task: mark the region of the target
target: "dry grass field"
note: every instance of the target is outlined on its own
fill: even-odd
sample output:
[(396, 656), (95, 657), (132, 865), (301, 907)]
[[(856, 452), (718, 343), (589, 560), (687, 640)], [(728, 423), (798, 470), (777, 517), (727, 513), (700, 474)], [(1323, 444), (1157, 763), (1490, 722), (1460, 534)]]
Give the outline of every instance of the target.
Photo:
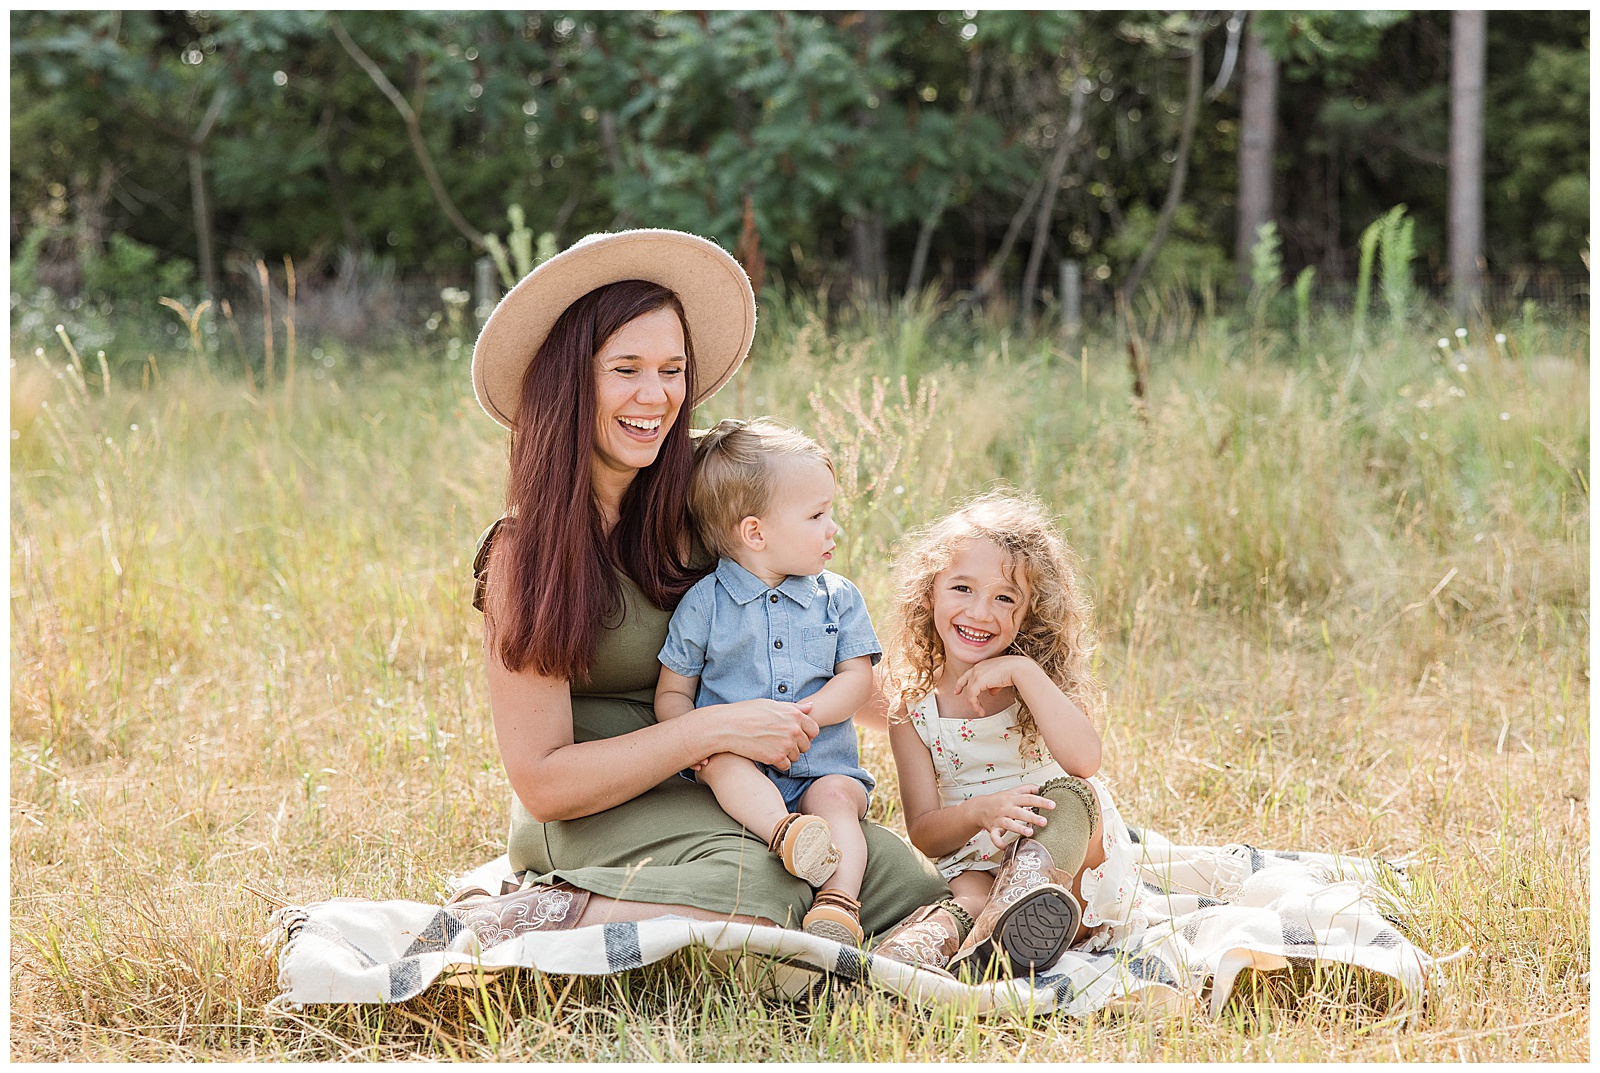
[[(420, 343), (396, 357), (303, 349), (293, 384), (207, 373), (179, 352), (128, 355), (107, 344), (115, 376), (54, 338), (13, 339), (11, 377), (10, 1057), (17, 1060), (1253, 1060), (1588, 1060), (1590, 1027), (1589, 330), (1530, 317), (1458, 339), (1446, 325), (1353, 348), (1346, 326), (1329, 322), (1301, 349), (1272, 333), (1174, 317), (1148, 327), (1153, 385), (1142, 409), (1131, 406), (1123, 351), (1092, 339), (1086, 356), (919, 306), (876, 318), (771, 301), (750, 366), (695, 419), (770, 412), (819, 434), (841, 459), (847, 544), (838, 562), (882, 616), (898, 534), (998, 479), (1039, 492), (1059, 513), (1097, 594), (1107, 774), (1131, 820), (1186, 841), (1414, 857), (1413, 913), (1401, 927), (1426, 952), (1471, 951), (1439, 969), (1425, 1003), (1410, 1008), (1387, 980), (1357, 970), (1248, 976), (1221, 1017), (988, 1020), (853, 989), (805, 1009), (755, 998), (694, 953), (618, 978), (500, 977), (478, 992), (438, 989), (397, 1007), (268, 1008), (277, 990), (266, 916), (274, 904), (346, 896), (440, 900), (448, 877), (503, 852), (507, 790), (491, 731), (468, 573), (475, 535), (499, 513), (505, 438), (473, 402), (465, 361)], [(898, 824), (888, 742), (863, 735), (879, 819)]]

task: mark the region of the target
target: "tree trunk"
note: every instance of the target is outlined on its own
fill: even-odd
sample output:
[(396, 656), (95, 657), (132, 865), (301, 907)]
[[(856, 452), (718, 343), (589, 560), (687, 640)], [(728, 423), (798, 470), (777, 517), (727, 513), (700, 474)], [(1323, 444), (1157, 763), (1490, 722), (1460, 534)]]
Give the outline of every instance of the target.
[[(907, 299), (912, 298), (922, 287), (933, 235), (955, 189), (956, 177), (952, 176), (941, 188), (929, 212), (924, 215), (913, 257), (905, 293)], [(977, 109), (981, 89), (984, 64), (982, 44), (973, 43), (968, 56), (968, 81), (963, 97), (962, 124), (970, 122)]]
[(1076, 142), (1082, 127), (1085, 100), (1093, 88), (1087, 79), (1079, 79), (1074, 84), (1067, 127), (1061, 136), (1050, 164), (1036, 219), (1032, 246), (1023, 281), (1020, 312), (1025, 319), (1031, 312), (1038, 286), (1038, 281), (1049, 236), (1050, 224), (1071, 148)]
[[(856, 289), (874, 299), (882, 298), (886, 288), (884, 215), (880, 204), (864, 204), (850, 216), (850, 263)], [(884, 14), (879, 11), (861, 12), (855, 22), (858, 51), (858, 69), (863, 71), (867, 67), (875, 40), (884, 28)], [(856, 111), (853, 124), (870, 140), (878, 124), (878, 113), (864, 106)], [(867, 199), (877, 200), (879, 196), (877, 191), (866, 191)]]
[(933, 234), (949, 200), (954, 187), (953, 181), (946, 181), (921, 224), (905, 291), (905, 298), (909, 300), (921, 290)]
[(214, 251), (214, 227), (206, 180), (204, 156), (205, 147), (228, 96), (228, 86), (225, 82), (218, 86), (211, 103), (197, 128), (190, 137), (187, 153), (190, 177), (191, 197), (196, 233), (199, 268), (206, 298), (214, 298), (220, 291)]
[(1484, 90), (1486, 58), (1486, 13), (1482, 11), (1455, 11), (1452, 24), (1451, 121), (1449, 172), (1449, 255), (1453, 309), (1463, 324), (1480, 298), (1483, 236), (1483, 198), (1482, 183)]
[[(487, 248), (484, 236), (465, 219), (448, 194), (438, 173), (421, 131), (419, 113), (396, 88), (378, 66), (350, 36), (339, 20), (329, 15), (328, 25), (345, 50), (353, 58), (401, 115), (412, 148), (436, 201), (447, 218), (472, 245), (481, 250)], [(418, 67), (415, 91), (420, 106), (423, 95), (423, 86)]]
[(1175, 163), (1166, 199), (1153, 236), (1139, 256), (1120, 289), (1125, 299), (1125, 308), (1131, 316), (1133, 301), (1142, 278), (1160, 251), (1168, 235), (1182, 196), (1197, 118), (1202, 88), (1203, 58), (1199, 29), (1197, 27), (1189, 65), (1186, 104)]
[(1027, 217), (1033, 210), (1043, 190), (1046, 177), (1042, 175), (1031, 186), (1022, 204), (1013, 216), (999, 248), (979, 277), (973, 295), (980, 301), (986, 300), (997, 285), (1006, 261), (1009, 257)]
[(1260, 228), (1271, 220), (1273, 203), (1273, 156), (1275, 135), (1278, 63), (1265, 46), (1256, 19), (1252, 18), (1246, 35), (1238, 164), (1236, 265), (1241, 288), (1249, 288), (1251, 281), (1251, 252), (1258, 238)]

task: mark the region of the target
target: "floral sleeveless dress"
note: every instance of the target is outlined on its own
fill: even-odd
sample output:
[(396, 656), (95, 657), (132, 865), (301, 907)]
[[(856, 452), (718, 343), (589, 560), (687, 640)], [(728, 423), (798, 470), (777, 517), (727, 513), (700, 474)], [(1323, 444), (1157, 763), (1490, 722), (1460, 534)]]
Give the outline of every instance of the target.
[[(1039, 784), (1068, 775), (1039, 742), (1024, 753), (1022, 729), (1016, 724), (1020, 702), (990, 716), (947, 718), (940, 714), (936, 694), (931, 692), (909, 708), (909, 720), (933, 759), (942, 808), (1025, 784)], [(1086, 780), (1095, 790), (1101, 812), (1101, 832), (1107, 859), (1083, 874), (1084, 923), (1097, 931), (1083, 946), (1095, 950), (1145, 926), (1137, 868), (1138, 851), (1106, 784), (1098, 775)], [(938, 860), (935, 866), (946, 879), (968, 870), (998, 870), (1012, 836), (998, 845), (982, 830), (958, 850)]]

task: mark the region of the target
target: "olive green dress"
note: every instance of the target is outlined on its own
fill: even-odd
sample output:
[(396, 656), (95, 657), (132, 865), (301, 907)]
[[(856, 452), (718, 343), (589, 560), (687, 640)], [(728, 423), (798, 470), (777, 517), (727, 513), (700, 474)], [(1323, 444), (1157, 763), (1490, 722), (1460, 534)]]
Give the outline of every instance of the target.
[[(812, 890), (805, 882), (788, 874), (760, 836), (752, 835), (724, 813), (709, 790), (676, 774), (630, 801), (588, 817), (539, 823), (513, 794), (508, 851), (512, 870), (536, 872), (542, 882), (566, 881), (585, 890), (623, 900), (698, 907), (709, 911), (762, 917), (795, 928), (811, 904)], [(665, 640), (670, 614), (653, 607), (626, 575), (621, 576), (624, 608), (620, 619), (602, 635), (589, 683), (572, 686), (573, 735), (578, 743), (626, 734), (653, 724), (653, 696), (660, 667), (656, 658)], [(861, 894), (863, 928), (869, 933), (885, 931), (920, 906), (948, 897), (950, 891), (931, 863), (894, 832), (871, 822), (861, 823), (870, 855)]]

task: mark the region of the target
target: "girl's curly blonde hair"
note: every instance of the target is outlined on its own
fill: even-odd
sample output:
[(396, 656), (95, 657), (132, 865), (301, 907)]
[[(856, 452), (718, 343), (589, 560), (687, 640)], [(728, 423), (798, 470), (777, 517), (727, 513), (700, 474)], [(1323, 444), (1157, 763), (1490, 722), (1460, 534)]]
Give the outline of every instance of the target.
[[(1065, 544), (1042, 503), (1035, 496), (1000, 489), (975, 497), (945, 517), (910, 534), (895, 567), (895, 601), (890, 630), (891, 667), (887, 692), (895, 701), (907, 704), (931, 691), (944, 663), (944, 647), (935, 630), (931, 605), (935, 577), (950, 565), (961, 548), (974, 539), (987, 539), (1006, 552), (1013, 570), (1020, 568), (1030, 591), (1029, 605), (1023, 610), (1019, 632), (1006, 653), (1030, 657), (1062, 691), (1094, 720), (1100, 707), (1102, 692), (1091, 665), (1096, 640), (1091, 625), (1092, 605), (1076, 571), (1077, 557)], [(1037, 745), (1037, 727), (1024, 701), (1019, 714), (1024, 751)]]

